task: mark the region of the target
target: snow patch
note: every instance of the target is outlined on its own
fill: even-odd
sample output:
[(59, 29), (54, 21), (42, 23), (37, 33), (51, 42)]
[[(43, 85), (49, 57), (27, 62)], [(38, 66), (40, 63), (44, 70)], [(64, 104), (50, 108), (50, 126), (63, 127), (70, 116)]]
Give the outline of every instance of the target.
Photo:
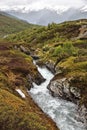
[(25, 98), (26, 97), (24, 93), (19, 89), (17, 89), (15, 90), (19, 93), (22, 98)]

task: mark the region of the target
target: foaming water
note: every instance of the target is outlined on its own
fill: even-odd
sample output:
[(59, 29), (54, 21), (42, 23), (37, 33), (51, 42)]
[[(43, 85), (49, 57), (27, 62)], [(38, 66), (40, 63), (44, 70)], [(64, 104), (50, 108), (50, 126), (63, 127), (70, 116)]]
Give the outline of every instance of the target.
[(31, 88), (30, 92), (29, 92), (31, 96), (34, 100), (44, 112), (50, 116), (54, 121), (60, 129), (61, 130), (87, 130), (84, 125), (83, 123), (77, 121), (75, 117), (78, 117), (77, 108), (78, 107), (74, 104), (70, 102), (68, 102), (64, 100), (62, 100), (58, 98), (53, 97), (49, 94), (49, 90), (47, 89), (47, 85), (48, 85), (50, 81), (54, 76), (48, 69), (44, 67), (45, 68), (41, 68), (37, 66), (38, 68), (38, 70), (46, 80), (45, 82), (40, 85), (39, 86), (34, 83), (33, 82), (34, 87), (32, 88)]

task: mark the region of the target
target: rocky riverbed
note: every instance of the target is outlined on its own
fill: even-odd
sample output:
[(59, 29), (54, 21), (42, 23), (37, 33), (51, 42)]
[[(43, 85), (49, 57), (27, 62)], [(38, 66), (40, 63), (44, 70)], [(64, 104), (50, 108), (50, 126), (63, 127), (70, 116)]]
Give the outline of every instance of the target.
[(76, 104), (77, 104), (78, 108), (78, 110), (77, 110), (79, 114), (79, 115), (81, 118), (76, 119), (79, 120), (85, 123), (86, 126), (87, 124), (87, 109), (85, 105), (84, 104), (82, 105), (81, 106), (80, 101), (82, 97), (81, 93), (81, 89), (73, 86), (70, 86), (71, 81), (72, 79), (61, 78), (57, 79), (55, 78), (58, 76), (54, 76), (54, 77), (49, 84), (47, 88), (48, 88), (52, 96), (61, 98), (62, 99), (72, 102)]
[[(41, 67), (37, 66), (38, 70), (45, 79), (46, 77), (46, 81), (41, 84), (42, 85), (36, 85), (34, 82), (33, 85), (35, 87), (31, 88), (31, 89), (29, 93), (33, 99), (45, 113), (46, 113), (55, 121), (57, 125), (60, 129), (61, 130), (86, 130), (86, 125), (85, 118), (84, 114), (85, 114), (85, 110), (83, 107), (84, 111), (84, 112), (80, 113), (81, 111), (79, 110), (78, 112), (78, 106), (73, 103), (72, 104), (73, 98), (75, 95), (77, 98), (79, 95), (79, 91), (77, 94), (73, 87), (70, 91), (69, 93), (69, 84), (65, 78), (57, 80), (53, 80), (55, 77), (45, 66)], [(51, 95), (49, 92), (50, 89)], [(72, 97), (71, 95), (75, 94)], [(83, 115), (79, 115), (79, 113), (81, 114)], [(47, 88), (48, 85), (48, 90)], [(68, 101), (65, 100), (67, 99)], [(51, 83), (50, 81), (51, 79)], [(72, 92), (72, 94), (70, 93)], [(62, 98), (59, 98), (60, 97)]]

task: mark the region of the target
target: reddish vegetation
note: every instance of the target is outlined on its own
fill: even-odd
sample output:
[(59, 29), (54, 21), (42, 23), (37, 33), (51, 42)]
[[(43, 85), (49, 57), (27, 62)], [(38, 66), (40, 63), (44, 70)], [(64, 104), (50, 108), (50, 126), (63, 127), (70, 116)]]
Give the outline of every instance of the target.
[[(28, 56), (24, 54), (19, 50), (15, 50), (13, 46), (15, 44), (7, 43), (0, 43), (0, 114), (0, 128), (3, 130), (26, 130), (58, 130), (58, 129), (51, 119), (43, 113), (39, 107), (35, 104), (27, 92), (27, 88), (30, 89), (32, 81), (29, 81), (28, 73), (32, 78), (33, 81), (34, 79), (37, 83), (37, 77), (40, 81), (41, 78), (41, 83), (43, 79), (42, 78), (38, 72), (36, 68), (33, 64), (32, 59)], [(20, 95), (15, 91), (16, 88), (21, 89), (25, 95), (26, 97), (25, 99), (21, 99)]]

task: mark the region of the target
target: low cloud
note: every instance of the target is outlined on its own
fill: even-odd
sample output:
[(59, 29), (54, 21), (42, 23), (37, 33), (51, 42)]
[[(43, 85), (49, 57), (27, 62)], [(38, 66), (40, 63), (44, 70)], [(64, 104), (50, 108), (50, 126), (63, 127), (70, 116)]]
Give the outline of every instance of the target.
[(43, 8), (49, 6), (55, 7), (56, 6), (61, 6), (72, 7), (76, 7), (77, 8), (85, 5), (87, 2), (86, 0), (72, 0), (74, 1), (66, 0), (13, 0), (15, 1), (11, 0), (0, 0), (0, 7), (3, 6), (9, 6), (10, 9), (10, 6), (19, 6), (23, 5), (28, 6), (28, 5), (32, 7), (33, 8)]

